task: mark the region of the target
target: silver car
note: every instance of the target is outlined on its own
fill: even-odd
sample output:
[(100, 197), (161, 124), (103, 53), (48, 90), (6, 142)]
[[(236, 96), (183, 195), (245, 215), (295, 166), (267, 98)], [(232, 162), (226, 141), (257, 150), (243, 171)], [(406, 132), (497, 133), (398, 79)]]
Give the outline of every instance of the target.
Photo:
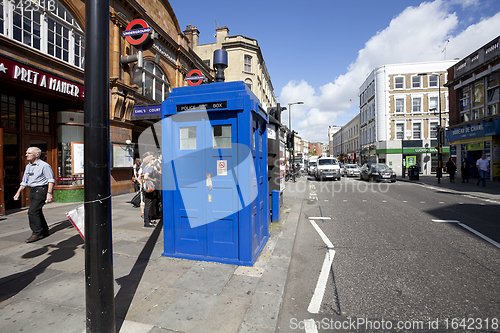
[(343, 172), (343, 176), (350, 177), (359, 177), (360, 173), (360, 169), (358, 165), (356, 164), (346, 164), (344, 167)]

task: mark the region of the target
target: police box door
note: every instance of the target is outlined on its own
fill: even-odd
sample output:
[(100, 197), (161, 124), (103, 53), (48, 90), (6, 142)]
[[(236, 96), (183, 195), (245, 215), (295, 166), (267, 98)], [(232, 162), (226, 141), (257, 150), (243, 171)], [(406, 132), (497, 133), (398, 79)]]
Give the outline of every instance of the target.
[(238, 173), (237, 162), (237, 137), (236, 118), (224, 118), (222, 114), (216, 118), (212, 117), (194, 121), (191, 117), (177, 117), (173, 122), (173, 150), (175, 183), (174, 200), (174, 218), (175, 252), (180, 254), (238, 258), (238, 216), (239, 204), (237, 186)]

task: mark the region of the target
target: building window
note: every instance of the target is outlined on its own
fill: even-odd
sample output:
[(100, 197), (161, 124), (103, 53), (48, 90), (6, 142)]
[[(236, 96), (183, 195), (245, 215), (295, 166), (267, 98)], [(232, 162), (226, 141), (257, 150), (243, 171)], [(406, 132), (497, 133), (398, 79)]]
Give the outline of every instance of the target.
[(468, 122), (470, 119), (470, 113), (469, 115), (470, 107), (470, 90), (468, 85), (466, 85), (459, 90), (459, 97), (460, 103), (459, 107), (460, 115), (460, 122)]
[(412, 88), (420, 88), (421, 86), (421, 77), (419, 76), (413, 76), (412, 79)]
[[(12, 2), (0, 0), (0, 33), (6, 35), (6, 37), (16, 40), (28, 46), (55, 57), (79, 68), (84, 68), (84, 46), (83, 31), (76, 22), (69, 12), (57, 1), (38, 1), (33, 6), (29, 6), (22, 1), (16, 1), (11, 12), (8, 11), (10, 6), (6, 6), (3, 4)], [(11, 20), (4, 20), (11, 14)]]
[(245, 83), (250, 89), (251, 91), (252, 89), (253, 83), (251, 79), (245, 79)]
[(437, 130), (438, 122), (430, 122), (430, 138), (433, 139), (437, 138)]
[(149, 61), (144, 61), (144, 68), (137, 68), (135, 72), (134, 77), (133, 83), (139, 86), (138, 93), (149, 98), (154, 100), (158, 102), (162, 102), (168, 97), (169, 91), (170, 86), (165, 75), (159, 66), (153, 62)]
[(421, 139), (421, 123), (413, 123), (413, 139)]
[(487, 116), (492, 116), (498, 114), (499, 104), (499, 74), (497, 71), (496, 73), (489, 75), (487, 79), (487, 104), (488, 102), (487, 111)]
[(429, 78), (429, 87), (438, 87), (439, 83), (439, 76), (437, 75), (430, 75)]
[(28, 100), (24, 100), (24, 124), (25, 130), (30, 131), (35, 131), (49, 133), (50, 129), (50, 123), (49, 108), (48, 104), (46, 104)]
[(417, 98), (413, 98), (412, 101), (412, 112), (415, 113), (420, 113), (421, 111), (421, 98), (419, 97)]
[(438, 97), (429, 97), (429, 111), (436, 112), (438, 112)]
[(395, 89), (404, 89), (404, 77), (395, 77)]
[(482, 79), (475, 82), (474, 81), (473, 88), (473, 99), (472, 120), (480, 119), (484, 117), (484, 83)]
[(396, 139), (403, 139), (404, 135), (404, 123), (400, 123), (396, 124)]
[(25, 10), (25, 7), (21, 6), (14, 6), (13, 17), (13, 38), (18, 41), (35, 48), (40, 50), (41, 30), (41, 16), (39, 11), (30, 10)]
[(245, 55), (244, 58), (244, 71), (247, 72), (251, 73), (252, 71), (252, 57), (248, 55)]
[(14, 96), (10, 96), (5, 94), (1, 94), (0, 104), (1, 116), (1, 126), (4, 128), (10, 128), (17, 129), (17, 122), (16, 103), (16, 99)]
[(395, 101), (395, 112), (398, 113), (403, 113), (404, 111), (404, 98), (397, 98)]

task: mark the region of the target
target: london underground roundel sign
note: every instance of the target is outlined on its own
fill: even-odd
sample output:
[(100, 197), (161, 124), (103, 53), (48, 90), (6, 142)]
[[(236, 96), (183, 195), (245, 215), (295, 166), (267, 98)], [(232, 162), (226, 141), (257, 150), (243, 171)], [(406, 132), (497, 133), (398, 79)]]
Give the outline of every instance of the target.
[(151, 29), (145, 21), (141, 19), (135, 19), (129, 23), (127, 27), (123, 33), (123, 35), (129, 43), (135, 46), (139, 46), (143, 44), (147, 41), (151, 31)]
[(205, 77), (201, 72), (201, 71), (196, 69), (189, 72), (186, 78), (187, 81), (190, 86), (200, 85)]

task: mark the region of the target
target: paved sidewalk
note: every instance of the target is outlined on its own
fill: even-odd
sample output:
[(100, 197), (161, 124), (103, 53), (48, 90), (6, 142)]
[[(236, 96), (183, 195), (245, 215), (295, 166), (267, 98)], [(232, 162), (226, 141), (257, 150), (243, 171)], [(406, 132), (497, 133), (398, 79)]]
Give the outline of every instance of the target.
[(485, 199), (500, 200), (500, 181), (486, 181), (486, 187), (482, 187), (482, 183), (477, 187), (477, 179), (471, 178), (468, 183), (462, 183), (462, 179), (458, 177), (455, 178), (455, 182), (451, 183), (447, 174), (445, 174), (440, 180), (439, 185), (436, 175), (428, 176), (419, 175), (419, 180), (410, 180), (407, 176), (404, 178), (398, 177), (397, 180), (402, 181), (411, 182), (428, 186), (431, 186), (467, 195), (471, 195)]
[[(115, 293), (116, 331), (123, 333), (196, 332), (274, 332), (276, 327), (301, 208), (302, 198), (299, 191), (285, 191), (279, 222), (271, 223), (269, 240), (254, 266), (247, 267), (163, 257), (163, 231), (160, 224), (154, 229), (143, 228), (139, 208), (134, 208), (129, 202), (134, 193), (112, 197), (112, 210)], [(31, 235), (25, 210), (0, 217), (0, 332), (35, 332), (39, 333), (84, 332), (86, 319), (85, 295), (84, 242), (64, 214), (77, 206), (79, 203), (65, 204), (53, 203), (45, 206), (44, 212), (50, 226), (51, 236), (34, 243), (27, 244), (23, 241)], [(305, 181), (305, 177), (296, 184), (286, 183), (291, 188)]]

